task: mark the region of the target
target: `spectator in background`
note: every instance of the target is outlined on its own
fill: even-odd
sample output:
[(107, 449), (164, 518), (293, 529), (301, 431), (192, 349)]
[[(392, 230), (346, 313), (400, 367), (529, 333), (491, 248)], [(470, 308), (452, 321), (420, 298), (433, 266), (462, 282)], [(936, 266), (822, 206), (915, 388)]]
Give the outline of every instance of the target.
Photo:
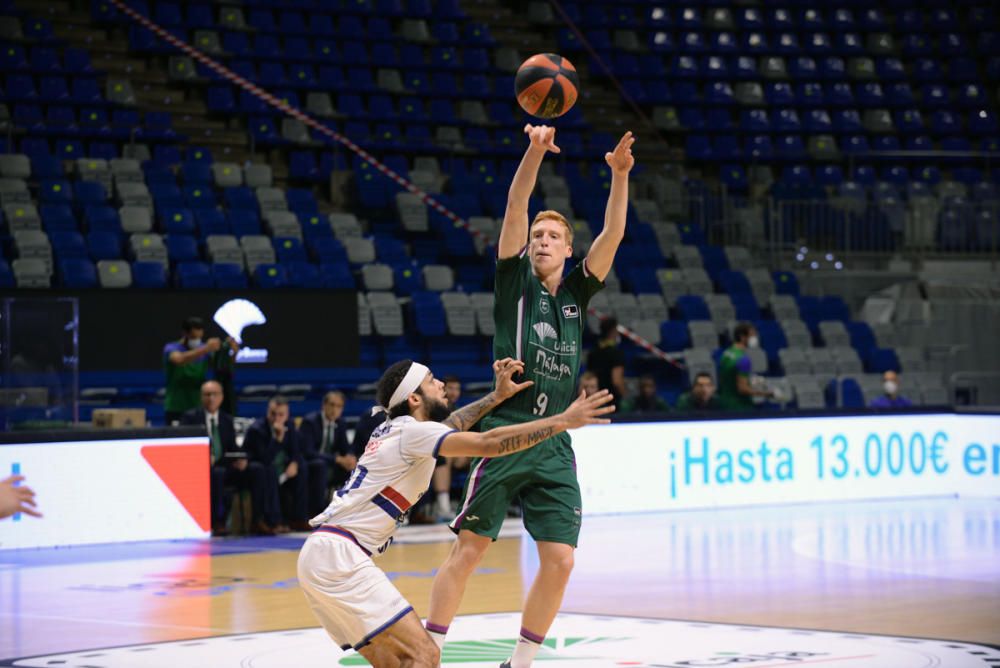
[[(430, 488), (433, 493), (434, 501), (434, 507), (431, 513), (433, 520), (449, 522), (454, 518), (451, 506), (451, 497), (450, 493), (453, 475), (453, 471), (457, 469), (467, 469), (469, 465), (469, 457), (450, 457), (438, 456)], [(450, 411), (455, 411), (462, 394), (462, 385), (460, 379), (453, 375), (445, 377), (443, 381), (447, 405)], [(410, 520), (423, 519), (417, 513)]]
[(718, 400), (723, 409), (733, 411), (748, 411), (754, 409), (753, 397), (757, 396), (768, 397), (772, 396), (772, 391), (764, 389), (756, 389), (751, 385), (752, 363), (746, 350), (759, 347), (759, 341), (756, 329), (750, 322), (740, 322), (734, 329), (732, 346), (723, 353), (719, 363), (719, 385)]
[(458, 403), (462, 394), (462, 385), (460, 379), (452, 374), (443, 379), (446, 398), (449, 408), (453, 411), (458, 408)]
[(353, 450), (347, 438), (346, 427), (341, 420), (345, 404), (345, 395), (338, 391), (326, 392), (320, 410), (306, 415), (299, 426), (298, 432), (301, 453), (308, 466), (309, 489), (308, 493), (309, 516), (319, 514), (327, 505), (329, 487), (339, 489), (348, 478), (356, 466), (359, 453)]
[(670, 413), (670, 405), (658, 395), (656, 380), (652, 375), (646, 374), (639, 378), (639, 392), (636, 397), (623, 400), (620, 407), (621, 413)]
[(352, 450), (358, 453), (359, 458), (362, 456), (373, 431), (388, 419), (387, 413), (379, 406), (376, 406), (364, 412), (360, 417), (355, 429), (354, 437), (352, 443)]
[(596, 393), (600, 390), (598, 377), (594, 372), (587, 370), (580, 375), (578, 393), (581, 391), (585, 393), (588, 397)]
[(43, 515), (35, 509), (36, 504), (34, 500), (35, 494), (31, 488), (17, 484), (25, 479), (23, 475), (12, 475), (0, 481), (0, 520), (16, 514), (21, 513), (39, 518)]
[(207, 373), (213, 355), (221, 349), (222, 341), (216, 337), (203, 342), (205, 328), (202, 319), (197, 317), (189, 317), (182, 322), (182, 338), (165, 345), (163, 351), (163, 361), (166, 378), (165, 411), (165, 420), (168, 425), (178, 422), (184, 412), (195, 409), (199, 406), (201, 387), (207, 378)]
[(870, 404), (870, 408), (891, 408), (908, 407), (912, 406), (912, 402), (908, 399), (899, 393), (899, 379), (896, 371), (892, 370), (888, 370), (883, 373), (883, 390), (884, 394), (872, 400)]
[(241, 491), (246, 490), (250, 492), (254, 518), (260, 520), (260, 513), (265, 503), (266, 484), (264, 467), (257, 462), (251, 463), (242, 449), (237, 446), (233, 417), (222, 409), (224, 396), (221, 384), (214, 380), (203, 383), (200, 395), (201, 407), (183, 413), (181, 424), (196, 426), (204, 426), (210, 439), (210, 451), (211, 473), (210, 482), (212, 529), (214, 535), (225, 535), (228, 511), (223, 492), (227, 486)]
[(293, 424), (289, 422), (290, 410), (287, 400), (279, 395), (269, 401), (266, 417), (257, 419), (248, 429), (244, 442), (244, 447), (251, 461), (260, 463), (267, 469), (268, 491), (263, 511), (265, 522), (276, 528), (277, 532), (284, 533), (290, 529), (308, 531), (308, 469), (299, 449), (297, 434)]
[(712, 411), (720, 409), (719, 399), (715, 395), (715, 385), (711, 375), (706, 372), (699, 372), (696, 376), (689, 392), (682, 394), (678, 399), (676, 406), (678, 411)]
[(624, 376), (625, 370), (625, 357), (619, 346), (618, 322), (613, 316), (600, 320), (600, 338), (596, 347), (588, 354), (586, 366), (588, 370), (596, 374), (599, 389), (608, 389), (614, 396), (614, 401), (616, 405), (620, 404), (625, 397), (626, 393)]

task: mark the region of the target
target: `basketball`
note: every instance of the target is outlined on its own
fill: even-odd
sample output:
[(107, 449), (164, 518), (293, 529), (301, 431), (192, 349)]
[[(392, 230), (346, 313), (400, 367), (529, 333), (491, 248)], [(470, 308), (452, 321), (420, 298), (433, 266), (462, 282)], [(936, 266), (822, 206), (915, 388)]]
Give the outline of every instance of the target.
[(545, 119), (553, 118), (561, 116), (571, 109), (577, 100), (579, 88), (578, 75), (572, 63), (567, 59), (555, 54), (536, 54), (525, 61), (518, 69), (515, 81), (515, 89), (518, 103), (528, 114)]

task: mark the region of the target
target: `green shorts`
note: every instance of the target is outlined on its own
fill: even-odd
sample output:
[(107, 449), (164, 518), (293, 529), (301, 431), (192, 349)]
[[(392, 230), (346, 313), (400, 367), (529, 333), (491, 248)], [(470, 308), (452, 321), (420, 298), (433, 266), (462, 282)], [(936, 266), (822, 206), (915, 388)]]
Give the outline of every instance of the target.
[[(582, 513), (581, 494), (576, 474), (576, 462), (568, 434), (561, 433), (524, 452), (493, 459), (476, 459), (472, 462), (460, 512), (450, 526), (455, 533), (465, 529), (496, 540), (512, 500), (518, 498), (522, 506), (523, 524), (534, 540), (566, 544), (576, 547), (581, 527)], [(500, 421), (484, 419), (483, 430), (503, 425)]]

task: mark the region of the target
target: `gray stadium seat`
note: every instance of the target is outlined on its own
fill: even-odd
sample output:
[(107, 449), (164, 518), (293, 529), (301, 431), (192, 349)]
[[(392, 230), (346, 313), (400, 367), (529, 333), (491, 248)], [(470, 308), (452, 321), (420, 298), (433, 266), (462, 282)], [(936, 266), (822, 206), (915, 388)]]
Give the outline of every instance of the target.
[(894, 324), (890, 323), (875, 323), (870, 325), (875, 336), (878, 347), (883, 348), (892, 348), (896, 346), (897, 340), (897, 330)]
[(167, 249), (161, 235), (152, 233), (135, 233), (130, 235), (129, 240), (129, 244), (132, 254), (136, 260), (143, 261), (159, 262), (165, 264), (168, 262), (168, 256)]
[(707, 294), (704, 298), (709, 310), (712, 321), (718, 333), (725, 332), (728, 328), (730, 323), (736, 320), (735, 309), (729, 296), (724, 294)]
[(42, 258), (36, 257), (20, 257), (12, 261), (11, 266), (15, 279), (18, 288), (48, 288), (51, 284), (51, 263)]
[(688, 287), (689, 294), (703, 295), (713, 293), (713, 287), (712, 282), (704, 269), (696, 268), (689, 268), (687, 269), (682, 269), (685, 281)]
[(359, 334), (362, 336), (370, 336), (372, 333), (372, 319), (371, 310), (367, 299), (363, 292), (357, 292)]
[(638, 302), (636, 296), (632, 294), (620, 293), (608, 293), (608, 300), (609, 306), (619, 323), (631, 328), (639, 320), (641, 315)]
[(809, 136), (807, 144), (807, 151), (810, 157), (818, 161), (834, 161), (840, 159), (841, 153), (834, 136), (829, 134), (823, 134)]
[[(379, 68), (376, 74), (376, 83), (379, 88), (388, 92), (403, 95), (413, 93), (405, 85), (402, 74), (399, 70), (390, 68)], [(340, 114), (335, 112), (335, 116)]]
[(425, 265), (422, 270), (424, 285), (427, 290), (442, 292), (446, 292), (454, 289), (454, 272), (452, 268), (446, 265)]
[(718, 31), (725, 31), (732, 30), (735, 26), (734, 20), (730, 9), (726, 7), (716, 7), (708, 12), (705, 20), (708, 27)]
[(659, 105), (653, 108), (652, 117), (653, 124), (658, 128), (670, 131), (678, 131), (683, 130), (675, 107)]
[(139, 182), (122, 182), (116, 178), (115, 185), (118, 198), (122, 206), (127, 207), (140, 207), (152, 210), (153, 206), (153, 201), (146, 184)]
[(746, 271), (752, 268), (753, 264), (753, 259), (748, 248), (741, 246), (726, 246), (723, 248), (730, 269), (734, 271)]
[(471, 336), (477, 334), (476, 321), (476, 313), (473, 309), (471, 299), (465, 292), (443, 292), (441, 298), (445, 311), (448, 330), (450, 334), (458, 336)]
[(341, 239), (347, 253), (350, 264), (365, 264), (375, 262), (375, 249), (372, 240), (368, 238), (355, 237)]
[(425, 44), (429, 44), (434, 42), (427, 21), (420, 19), (404, 19), (401, 24), (400, 30), (400, 34), (406, 41)]
[(76, 171), (81, 181), (89, 181), (101, 183), (107, 192), (110, 192), (112, 183), (111, 173), (108, 162), (104, 159), (90, 158), (82, 158), (75, 160)]
[(412, 232), (426, 232), (429, 228), (429, 218), (427, 206), (419, 196), (413, 193), (405, 192), (396, 193), (395, 201), (399, 214), (403, 229)]
[(459, 118), (470, 124), (482, 126), (490, 125), (491, 121), (482, 102), (475, 100), (463, 100), (459, 102)]
[(130, 158), (114, 158), (110, 160), (109, 165), (115, 184), (128, 183), (142, 183), (144, 180), (144, 175), (139, 160)]
[(850, 346), (848, 341), (846, 345), (835, 346), (829, 349), (837, 367), (837, 373), (840, 375), (851, 375), (863, 373), (863, 365), (861, 360), (856, 351)]
[(219, 35), (215, 30), (194, 30), (194, 43), (197, 48), (204, 53), (211, 55), (220, 55), (224, 53)]
[(31, 166), (28, 156), (21, 154), (0, 154), (0, 177), (27, 180), (31, 175)]
[(717, 332), (713, 323), (709, 321), (693, 321), (688, 323), (688, 329), (690, 333), (692, 348), (706, 348), (713, 349), (718, 347), (719, 343), (719, 337)]
[(472, 309), (475, 313), (477, 324), (480, 334), (492, 337), (495, 333), (495, 322), (493, 317), (494, 301), (494, 294), (490, 292), (475, 292), (470, 294), (470, 301)]
[(759, 72), (762, 78), (769, 80), (783, 80), (788, 79), (787, 65), (783, 57), (778, 56), (762, 57), (759, 63)]
[(698, 373), (709, 373), (715, 382), (717, 378), (717, 372), (715, 363), (712, 357), (712, 349), (708, 348), (689, 348), (684, 351), (684, 365), (687, 371), (689, 385), (693, 384), (694, 379)]
[(642, 319), (634, 323), (634, 327), (630, 328), (636, 333), (654, 346), (659, 346), (661, 339), (660, 320)]
[(342, 241), (347, 238), (360, 238), (363, 233), (361, 225), (356, 216), (352, 213), (342, 213), (336, 212), (328, 214), (328, 219), (335, 236)]
[(654, 199), (642, 198), (637, 198), (631, 202), (640, 220), (644, 222), (651, 221), (658, 221), (663, 219), (663, 214), (658, 203)]
[[(269, 211), (280, 211), (287, 210), (287, 203), (283, 189), (272, 187), (257, 187), (255, 193), (261, 212), (265, 213)], [(251, 167), (263, 167), (262, 166), (248, 166), (245, 171), (245, 177), (247, 184), (251, 186), (251, 179), (257, 180)]]
[(361, 271), (365, 289), (369, 291), (391, 291), (394, 287), (394, 280), (392, 268), (389, 265), (378, 263), (364, 265)]
[(800, 315), (798, 305), (793, 296), (789, 295), (782, 295), (774, 294), (770, 300), (770, 307), (775, 319), (780, 321), (789, 320), (798, 320)]
[(443, 179), (439, 176), (431, 172), (413, 169), (409, 173), (409, 178), (411, 182), (425, 192), (432, 194), (438, 194), (442, 191)]
[(237, 187), (243, 185), (243, 175), (242, 170), (238, 164), (230, 162), (217, 162), (212, 165), (213, 178), (216, 186), (220, 188)]
[(0, 39), (7, 40), (21, 41), (23, 38), (22, 26), (20, 20), (15, 16), (0, 16)]
[(850, 78), (857, 80), (876, 80), (876, 74), (874, 61), (870, 58), (866, 57), (860, 57), (856, 58), (852, 58), (848, 61), (847, 68), (847, 72)]
[(259, 264), (273, 264), (275, 261), (275, 254), (270, 237), (263, 235), (246, 235), (239, 240), (244, 253), (245, 261), (248, 272), (252, 273)]
[(200, 79), (195, 67), (194, 62), (190, 57), (185, 56), (171, 55), (168, 60), (168, 76), (171, 81), (176, 82), (191, 82)]
[(783, 320), (779, 322), (784, 332), (789, 348), (812, 348), (812, 338), (807, 326), (803, 321), (796, 319), (792, 320)]
[(830, 350), (823, 348), (811, 348), (806, 351), (806, 355), (812, 368), (813, 375), (826, 376), (835, 376), (837, 367), (836, 362)]
[(771, 297), (774, 293), (774, 285), (773, 280), (769, 272), (763, 268), (753, 268), (744, 272), (758, 303), (768, 303)]
[[(273, 172), (270, 165), (262, 164), (249, 164), (244, 167), (244, 180), (246, 185), (251, 188), (258, 189), (257, 194), (259, 202), (261, 195), (259, 189), (269, 189), (273, 188)], [(274, 188), (281, 193), (281, 197), (279, 198), (273, 190), (267, 190), (264, 194), (265, 199), (269, 200), (275, 200), (279, 199), (284, 202), (284, 192)]]
[(868, 132), (882, 134), (894, 132), (895, 128), (889, 111), (885, 109), (869, 109), (864, 112), (862, 122), (864, 127)]
[(768, 363), (766, 351), (762, 348), (750, 348), (746, 351), (751, 360), (752, 370), (753, 374), (763, 374), (767, 372), (768, 367)]
[(4, 217), (12, 230), (41, 230), (41, 220), (37, 209), (34, 204), (11, 204), (3, 206)]
[(673, 256), (678, 265), (681, 269), (702, 269), (704, 265), (703, 259), (697, 247), (686, 245), (678, 245), (673, 248)]
[(472, 216), (467, 219), (470, 228), (479, 234), (473, 237), (478, 252), (483, 253), (488, 244), (496, 245), (499, 235), (499, 226), (495, 218), (485, 216)]
[(32, 203), (31, 195), (26, 182), (22, 179), (8, 178), (0, 178), (0, 201), (4, 206), (14, 204), (26, 205)]
[(938, 386), (934, 387), (925, 387), (920, 390), (921, 405), (936, 406), (942, 406), (951, 405), (951, 399), (948, 390), (943, 386)]
[(850, 346), (850, 336), (843, 322), (838, 321), (823, 321), (819, 323), (819, 328), (820, 334), (824, 342), (827, 347)]
[(36, 229), (22, 229), (13, 232), (14, 244), (18, 257), (25, 258), (34, 258), (47, 259), (51, 264), (52, 250), (51, 245), (47, 235), (44, 231)]
[[(599, 326), (601, 317), (613, 316), (614, 314), (610, 304), (609, 297), (610, 291), (606, 289), (603, 291), (599, 292), (591, 298), (588, 308), (587, 319), (587, 327), (590, 332), (595, 335), (599, 333)], [(596, 315), (600, 312), (600, 316)]]
[(230, 6), (226, 6), (221, 9), (219, 14), (220, 20), (220, 24), (229, 30), (245, 30), (247, 27), (242, 9)]
[(97, 263), (97, 271), (101, 287), (108, 288), (126, 288), (131, 286), (132, 280), (131, 267), (128, 262), (120, 260), (102, 260)]
[(310, 134), (308, 127), (300, 120), (293, 118), (283, 118), (281, 124), (281, 134), (282, 138), (291, 143), (301, 146), (314, 146), (319, 144)]
[(312, 91), (306, 94), (306, 111), (315, 116), (322, 118), (332, 118), (338, 115), (333, 105), (330, 95), (325, 92)]
[(762, 106), (765, 102), (763, 89), (760, 83), (756, 82), (742, 82), (737, 84), (734, 90), (734, 97), (741, 105), (750, 106)]
[(524, 59), (520, 55), (516, 49), (507, 46), (497, 48), (494, 53), (494, 58), (495, 66), (504, 72), (513, 73), (517, 71)]
[(637, 300), (640, 312), (640, 319), (652, 321), (659, 323), (668, 319), (668, 308), (660, 294), (639, 294)]
[(149, 207), (141, 206), (124, 206), (119, 209), (119, 216), (123, 231), (128, 234), (139, 233), (148, 233), (152, 231), (153, 224), (152, 217), (152, 213)]
[(386, 292), (369, 292), (367, 296), (373, 317), (374, 333), (380, 336), (401, 336), (404, 332), (402, 311), (398, 299), (394, 294)]
[(612, 37), (614, 47), (619, 50), (634, 53), (641, 52), (644, 48), (636, 32), (631, 30), (615, 30)]
[(810, 363), (803, 348), (793, 347), (795, 348), (786, 348), (779, 350), (779, 357), (786, 376), (810, 374), (812, 368)]
[(229, 263), (243, 265), (244, 259), (244, 255), (236, 237), (232, 235), (211, 235), (206, 238), (206, 248), (208, 256), (213, 263)]
[(684, 275), (680, 269), (658, 269), (657, 276), (663, 297), (668, 304), (672, 306), (676, 301), (677, 297), (688, 294), (691, 292), (686, 282)]
[(903, 371), (907, 373), (912, 372), (922, 372), (927, 370), (927, 363), (923, 351), (915, 347), (904, 346), (894, 349)]

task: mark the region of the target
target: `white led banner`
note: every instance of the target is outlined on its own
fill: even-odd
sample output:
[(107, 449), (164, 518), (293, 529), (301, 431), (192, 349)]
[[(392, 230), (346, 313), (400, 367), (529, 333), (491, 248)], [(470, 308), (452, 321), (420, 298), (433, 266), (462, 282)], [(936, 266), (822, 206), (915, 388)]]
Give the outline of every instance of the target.
[(51, 442), (0, 445), (0, 479), (16, 472), (25, 475), (25, 483), (36, 492), (37, 507), (45, 517), (14, 516), (0, 521), (0, 549), (91, 544), (206, 537), (210, 531), (209, 456), (207, 437), (195, 437)]
[(678, 509), (845, 500), (951, 495), (1000, 496), (1000, 415), (948, 414), (928, 414), (626, 423), (589, 427), (572, 433), (585, 513), (623, 513)]

